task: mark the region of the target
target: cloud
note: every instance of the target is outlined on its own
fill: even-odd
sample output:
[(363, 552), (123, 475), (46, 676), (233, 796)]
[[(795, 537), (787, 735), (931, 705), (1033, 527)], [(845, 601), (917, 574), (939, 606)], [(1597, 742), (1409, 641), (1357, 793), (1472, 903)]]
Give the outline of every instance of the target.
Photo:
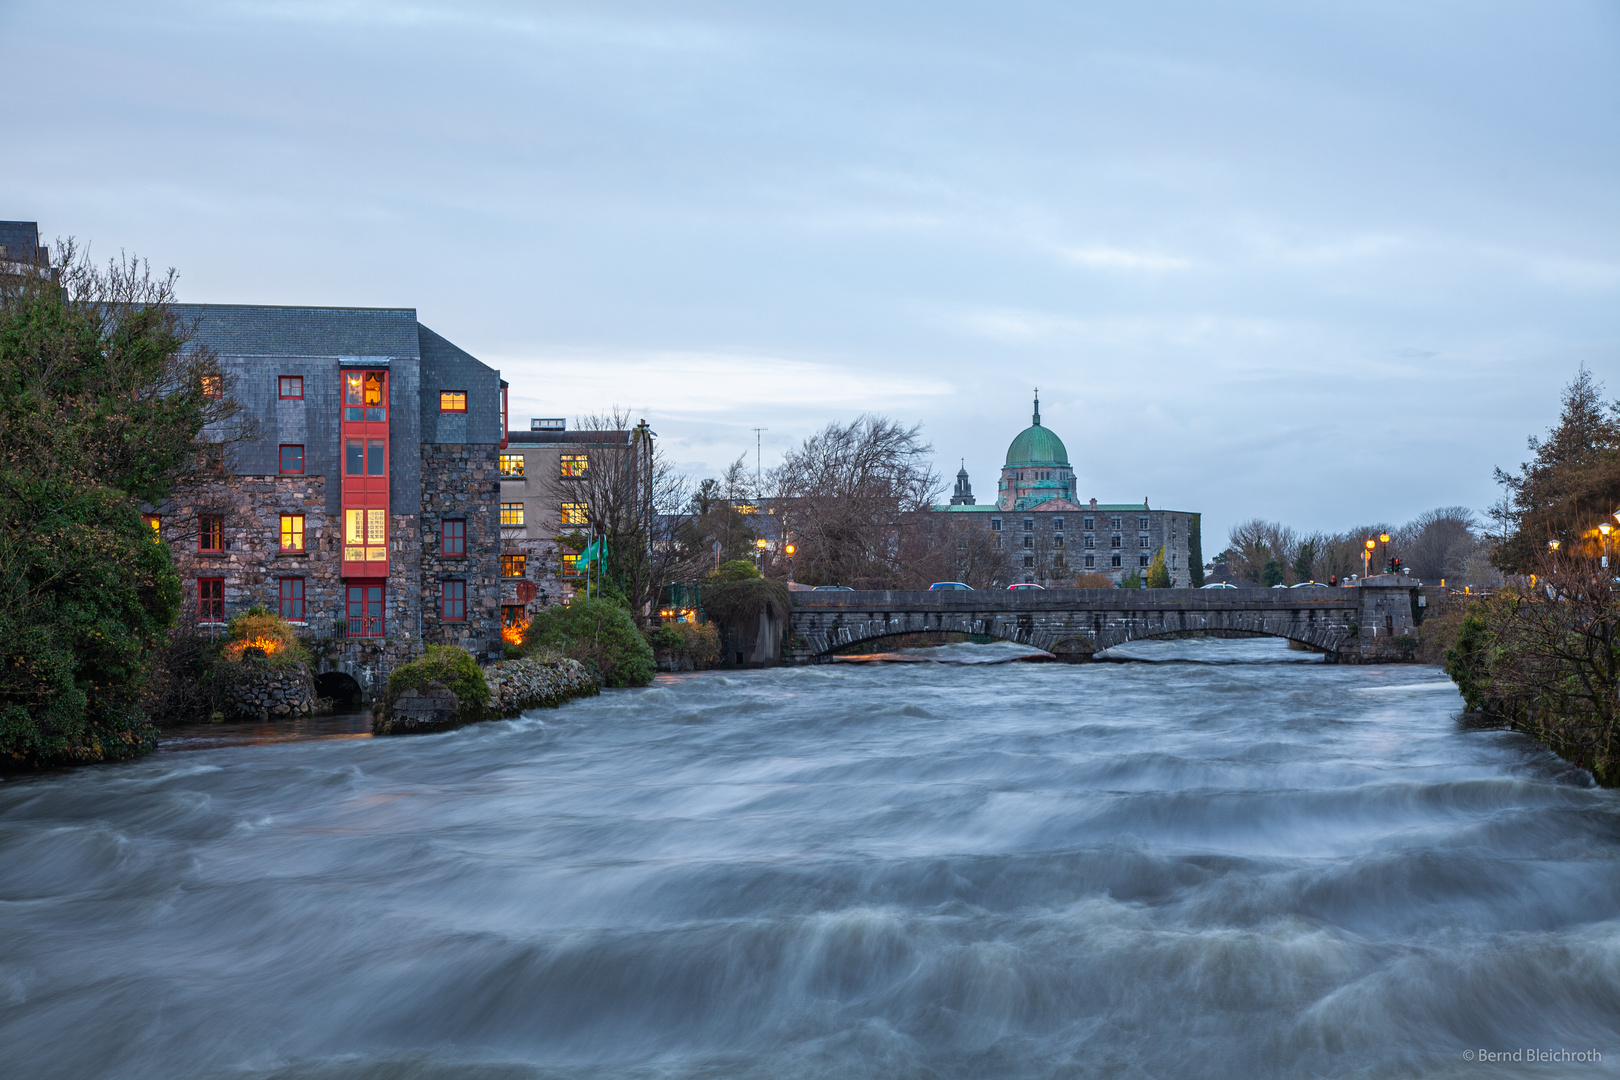
[(1192, 269), (1195, 264), (1191, 259), (1148, 251), (1137, 251), (1105, 246), (1059, 248), (1060, 253), (1067, 261), (1093, 268), (1131, 272), (1159, 273)]

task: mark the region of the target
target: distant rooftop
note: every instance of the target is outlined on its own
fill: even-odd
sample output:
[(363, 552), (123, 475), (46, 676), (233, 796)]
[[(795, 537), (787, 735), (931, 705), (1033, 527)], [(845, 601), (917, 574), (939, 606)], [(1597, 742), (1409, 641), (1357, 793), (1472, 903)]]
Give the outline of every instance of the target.
[(37, 222), (26, 221), (0, 221), (0, 261), (19, 262), (35, 265), (42, 262), (48, 265), (49, 259), (48, 247), (39, 245)]
[(286, 356), (419, 358), (421, 346), (415, 308), (360, 308), (195, 304), (178, 304), (174, 310), (184, 322), (196, 321), (196, 341), (223, 356)]

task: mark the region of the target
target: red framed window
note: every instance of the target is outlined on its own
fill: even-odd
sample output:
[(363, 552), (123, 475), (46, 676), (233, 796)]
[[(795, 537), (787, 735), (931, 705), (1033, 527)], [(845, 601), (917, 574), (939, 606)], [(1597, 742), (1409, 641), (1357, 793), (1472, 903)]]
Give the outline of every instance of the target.
[(282, 618), (291, 621), (302, 621), (305, 617), (305, 581), (303, 577), (279, 578), (279, 613)]
[(304, 395), (303, 376), (279, 376), (278, 395), (280, 399), (302, 399)]
[(442, 522), (441, 554), (448, 556), (466, 556), (466, 521), (461, 519), (447, 519)]
[(302, 474), (304, 470), (304, 446), (300, 444), (280, 444), (280, 472), (284, 474)]
[(347, 637), (383, 637), (385, 629), (385, 587), (380, 584), (351, 584), (346, 587), (346, 609)]
[(442, 586), (441, 618), (448, 621), (464, 621), (466, 617), (466, 582), (462, 580), (444, 580)]
[(219, 515), (200, 515), (199, 519), (198, 538), (198, 551), (203, 552), (220, 552), (224, 551), (223, 540), (223, 517)]
[(224, 579), (220, 577), (204, 577), (198, 579), (198, 622), (209, 623), (219, 623), (224, 621)]

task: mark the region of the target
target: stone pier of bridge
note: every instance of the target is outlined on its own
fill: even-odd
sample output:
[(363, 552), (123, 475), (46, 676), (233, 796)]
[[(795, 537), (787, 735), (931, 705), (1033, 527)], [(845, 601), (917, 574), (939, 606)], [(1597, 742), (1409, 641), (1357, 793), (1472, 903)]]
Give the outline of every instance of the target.
[(786, 654), (789, 663), (820, 663), (845, 646), (898, 635), (927, 632), (955, 632), (1017, 642), (1046, 651), (1065, 661), (1082, 662), (1107, 649), (1134, 640), (1191, 636), (1269, 636), (1283, 638), (1325, 653), (1328, 662), (1359, 663), (1410, 661), (1430, 592), (1404, 578), (1387, 575), (1336, 588), (1300, 588), (915, 591), (795, 591)]

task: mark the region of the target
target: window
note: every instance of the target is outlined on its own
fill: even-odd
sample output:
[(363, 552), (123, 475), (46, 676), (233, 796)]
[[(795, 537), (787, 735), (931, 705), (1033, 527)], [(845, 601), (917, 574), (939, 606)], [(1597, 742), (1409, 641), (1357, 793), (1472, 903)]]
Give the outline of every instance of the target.
[(1083, 529), (1089, 531), (1094, 529), (1094, 518), (1087, 517), (1083, 519)]
[(1121, 518), (1116, 516), (1110, 519), (1110, 528), (1113, 530), (1119, 530), (1121, 527)]
[(501, 555), (501, 576), (507, 578), (521, 578), (526, 576), (526, 553), (513, 553)]
[(204, 374), (201, 379), (201, 393), (204, 398), (221, 398), (223, 394), (223, 376), (219, 374)]
[(467, 395), (465, 391), (443, 391), (440, 396), (440, 406), (441, 412), (460, 412), (465, 413), (467, 409)]
[(1065, 566), (1064, 557), (1060, 552), (1053, 557), (1053, 565), (1056, 567), (1061, 568)]
[(304, 597), (304, 578), (300, 577), (279, 578), (279, 593), (280, 617), (290, 621), (303, 621), (305, 616)]
[(374, 476), (386, 475), (386, 452), (384, 440), (368, 440), (367, 447), (367, 475)]
[(1110, 537), (1110, 547), (1116, 549), (1120, 548), (1122, 545), (1122, 539), (1120, 535), (1116, 534)]
[(348, 561), (386, 561), (388, 557), (387, 540), (387, 512), (384, 508), (345, 509), (345, 527), (343, 560)]
[(441, 586), (441, 618), (448, 621), (464, 621), (466, 617), (466, 582), (462, 580), (444, 580)]
[(1088, 569), (1094, 568), (1095, 564), (1095, 555), (1087, 554), (1084, 558), (1084, 566)]
[(1032, 548), (1033, 544), (1033, 538), (1030, 534), (1023, 537), (1023, 547), (1027, 549)]
[(1059, 516), (1052, 519), (1052, 528), (1056, 531), (1062, 531), (1064, 527), (1064, 521), (1063, 517)]
[(1024, 557), (1024, 566), (1029, 569), (1035, 565), (1035, 559), (1033, 554), (1026, 554)]
[(303, 377), (299, 376), (280, 376), (279, 381), (278, 395), (281, 400), (304, 398)]
[(564, 525), (571, 525), (576, 526), (588, 524), (588, 508), (585, 502), (566, 502), (561, 505), (560, 522)]
[(385, 615), (384, 611), (385, 589), (382, 584), (367, 585), (349, 585), (346, 589), (346, 628), (348, 637), (383, 637), (385, 628)]
[(567, 577), (577, 577), (580, 573), (578, 566), (579, 554), (565, 552), (560, 555), (561, 566), (558, 576)]
[(1111, 555), (1111, 567), (1118, 568), (1122, 566), (1122, 559), (1120, 553), (1115, 553)]
[(1139, 555), (1139, 565), (1146, 568), (1149, 564), (1149, 556), (1145, 554)]
[(560, 458), (560, 475), (565, 478), (585, 476), (588, 464), (587, 454), (562, 454)]
[(364, 372), (350, 371), (343, 375), (344, 421), (383, 421), (387, 419), (385, 395), (386, 385), (386, 373), (377, 371)]
[(284, 474), (300, 474), (304, 472), (304, 446), (300, 444), (281, 444), (280, 449), (280, 472)]
[(1149, 538), (1145, 536), (1141, 536), (1139, 539), (1139, 547), (1146, 548), (1149, 546)]
[(1002, 519), (998, 517), (994, 517), (990, 519), (990, 527), (992, 531), (999, 532), (1002, 527)]
[(357, 476), (363, 475), (364, 443), (359, 440), (348, 440), (345, 445), (345, 475)]
[(203, 552), (220, 552), (224, 550), (223, 537), (223, 517), (219, 515), (201, 515), (199, 519), (198, 538), (198, 551)]
[(1150, 518), (1147, 516), (1143, 516), (1139, 518), (1139, 530), (1148, 530), (1150, 527)]
[(500, 523), (502, 527), (519, 527), (525, 524), (524, 504), (520, 502), (500, 503)]
[(224, 622), (224, 579), (220, 577), (206, 577), (198, 579), (198, 622), (215, 623)]
[(1023, 521), (1023, 530), (1025, 533), (1029, 533), (1033, 532), (1034, 522), (1032, 518), (1025, 518)]
[(1088, 534), (1084, 537), (1083, 546), (1088, 549), (1093, 548), (1095, 543), (1095, 539), (1093, 535)]
[(152, 530), (154, 538), (159, 538), (161, 534), (161, 520), (158, 515), (143, 515), (143, 522)]
[(499, 469), (501, 477), (512, 478), (520, 478), (525, 476), (525, 457), (520, 454), (501, 454), (499, 460)]
[(1062, 534), (1055, 534), (1053, 537), (1053, 546), (1059, 548), (1063, 546), (1063, 538)]
[(466, 556), (466, 521), (461, 519), (447, 519), (442, 522), (441, 529), (441, 554), (447, 556)]
[(285, 552), (303, 552), (305, 548), (305, 514), (282, 514), (280, 518), (280, 551)]
[[(501, 605), (503, 631), (516, 631), (516, 637), (520, 642), (523, 631), (527, 629), (529, 624), (524, 605)], [(506, 640), (513, 640), (509, 636)]]

